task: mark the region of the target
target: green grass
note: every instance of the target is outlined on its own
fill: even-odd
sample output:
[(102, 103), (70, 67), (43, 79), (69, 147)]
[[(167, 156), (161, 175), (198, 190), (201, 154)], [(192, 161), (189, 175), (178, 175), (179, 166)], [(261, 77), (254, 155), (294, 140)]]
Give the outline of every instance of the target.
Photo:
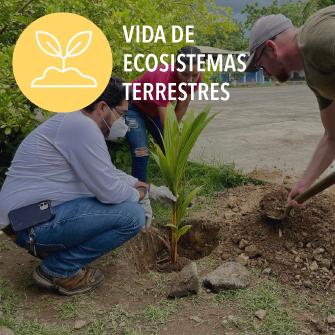
[(19, 300), (10, 284), (4, 280), (0, 279), (0, 308), (3, 313), (3, 317), (0, 319), (0, 326), (4, 326), (9, 328), (14, 331), (16, 335), (66, 335), (71, 334), (69, 330), (63, 327), (47, 325), (43, 324), (36, 320), (25, 320), (22, 318), (16, 318), (15, 316), (20, 314), (18, 306), (19, 306)]
[(174, 315), (177, 311), (177, 302), (164, 300), (151, 304), (147, 305), (142, 311), (129, 313), (120, 305), (113, 306), (110, 311), (106, 312), (102, 317), (95, 314), (93, 310), (91, 314), (92, 316), (88, 327), (83, 334), (88, 335), (107, 335), (111, 334), (120, 335), (131, 335), (154, 334), (159, 334), (159, 330), (162, 325), (166, 323), (170, 316)]
[(56, 307), (56, 309), (61, 319), (67, 320), (68, 319), (75, 319), (79, 314), (79, 305), (80, 299), (77, 295), (77, 297), (68, 298), (70, 299), (70, 301), (62, 303), (62, 304)]
[[(280, 288), (274, 281), (270, 280), (270, 281), (244, 290), (230, 291), (223, 291), (217, 294), (215, 298), (218, 303), (226, 303), (233, 300), (234, 302), (242, 312), (242, 317), (232, 321), (235, 326), (245, 335), (253, 334), (264, 335), (270, 334), (291, 335), (297, 334), (297, 325), (292, 311), (286, 308), (285, 302), (280, 299), (283, 295)], [(254, 314), (261, 309), (268, 311), (266, 317), (263, 321), (259, 321)]]
[[(236, 187), (250, 183), (257, 184), (262, 183), (244, 174), (236, 168), (234, 164), (225, 164), (218, 162), (211, 162), (211, 166), (203, 163), (188, 162), (186, 168), (185, 177), (184, 181), (187, 188), (192, 189), (198, 186), (203, 186), (200, 196), (201, 195), (209, 197), (213, 196), (215, 192), (223, 191), (228, 188)], [(118, 143), (112, 143), (110, 146), (110, 150), (113, 161), (118, 168), (128, 173), (131, 173), (131, 157), (127, 143), (125, 141)], [(150, 155), (148, 166), (148, 181), (161, 186), (164, 183), (159, 168)]]

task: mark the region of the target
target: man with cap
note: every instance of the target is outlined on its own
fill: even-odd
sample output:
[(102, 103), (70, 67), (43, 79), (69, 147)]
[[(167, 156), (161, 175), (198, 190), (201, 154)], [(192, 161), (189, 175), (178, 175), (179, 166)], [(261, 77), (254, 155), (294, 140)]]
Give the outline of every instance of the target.
[(270, 75), (280, 82), (284, 82), (288, 80), (293, 72), (305, 71), (306, 80), (308, 85), (315, 94), (319, 104), (320, 114), (325, 131), (304, 174), (290, 192), (288, 199), (289, 205), (298, 206), (293, 199), (299, 194), (303, 192), (328, 168), (335, 158), (335, 6), (330, 6), (317, 12), (307, 20), (302, 27), (296, 28), (288, 18), (281, 14), (264, 16), (257, 20), (251, 31), (250, 38), (250, 56), (247, 63), (246, 71), (251, 72), (263, 68), (265, 74)]

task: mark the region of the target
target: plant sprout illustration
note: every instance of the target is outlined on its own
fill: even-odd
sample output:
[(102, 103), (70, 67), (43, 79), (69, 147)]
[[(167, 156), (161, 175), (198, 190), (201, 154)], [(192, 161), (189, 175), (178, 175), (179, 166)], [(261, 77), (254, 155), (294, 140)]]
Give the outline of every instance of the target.
[(66, 68), (66, 59), (76, 57), (84, 53), (90, 45), (92, 38), (92, 31), (81, 31), (72, 36), (68, 42), (64, 54), (60, 42), (55, 36), (48, 32), (44, 31), (36, 31), (36, 40), (39, 47), (43, 52), (52, 57), (61, 58), (62, 60), (62, 69), (52, 66), (45, 69), (41, 77), (36, 78), (31, 82), (31, 87), (47, 88), (54, 87), (97, 87), (97, 83), (96, 79), (90, 76), (82, 74), (77, 68), (72, 67)]

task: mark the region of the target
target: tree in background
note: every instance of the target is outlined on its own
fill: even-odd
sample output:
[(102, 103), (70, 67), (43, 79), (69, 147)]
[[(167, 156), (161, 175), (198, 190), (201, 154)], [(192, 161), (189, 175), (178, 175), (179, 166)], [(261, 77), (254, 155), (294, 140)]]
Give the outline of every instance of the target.
[(245, 28), (249, 30), (251, 29), (255, 21), (262, 16), (273, 14), (283, 14), (292, 20), (293, 24), (298, 27), (304, 24), (307, 18), (313, 14), (318, 10), (326, 7), (335, 4), (335, 0), (313, 0), (293, 2), (288, 1), (282, 4), (279, 3), (278, 0), (273, 0), (271, 4), (272, 5), (260, 7), (257, 2), (253, 4), (249, 4), (243, 9), (242, 13), (247, 14), (247, 18), (245, 24)]
[(245, 24), (246, 29), (250, 30), (255, 22), (262, 16), (281, 13), (291, 19), (294, 25), (299, 26), (303, 23), (302, 13), (306, 5), (306, 3), (302, 1), (296, 2), (287, 2), (283, 4), (279, 4), (278, 0), (273, 0), (271, 4), (272, 5), (260, 7), (257, 2), (253, 4), (249, 4), (242, 10), (242, 14), (247, 14), (247, 18)]
[(327, 7), (331, 5), (335, 5), (335, 0), (308, 0), (306, 4), (302, 14), (304, 19), (304, 21), (310, 16), (317, 11), (323, 8)]
[(97, 1), (87, 0), (8, 0), (0, 2), (0, 185), (3, 172), (10, 162), (17, 147), (22, 140), (38, 123), (35, 117), (37, 113), (47, 114), (32, 104), (22, 95), (15, 82), (12, 72), (11, 61), (15, 43), (20, 34), (31, 22), (44, 15), (56, 12), (71, 12), (85, 16), (101, 28), (106, 35), (113, 51), (113, 73), (122, 77), (126, 80), (130, 80), (137, 76), (137, 72), (123, 73), (123, 53), (130, 53), (134, 55), (138, 53), (154, 53), (158, 56), (163, 53), (175, 53), (184, 43), (170, 45), (172, 44), (153, 43), (147, 44), (132, 42), (128, 45), (124, 40), (122, 25), (148, 25), (155, 27), (162, 25), (166, 33), (167, 40), (170, 40), (170, 25), (194, 25), (196, 45), (201, 38), (205, 42), (212, 43), (219, 36), (224, 43), (235, 40), (232, 34), (241, 34), (241, 28), (233, 21), (231, 9), (216, 5), (214, 0), (123, 0), (101, 0)]

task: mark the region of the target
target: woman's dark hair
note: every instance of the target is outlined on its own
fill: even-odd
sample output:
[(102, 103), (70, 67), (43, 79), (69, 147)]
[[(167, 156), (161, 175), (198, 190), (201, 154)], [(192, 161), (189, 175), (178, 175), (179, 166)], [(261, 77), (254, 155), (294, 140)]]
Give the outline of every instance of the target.
[(98, 104), (101, 100), (102, 101), (106, 102), (109, 107), (112, 108), (120, 104), (126, 97), (126, 87), (122, 85), (124, 81), (119, 77), (115, 76), (111, 76), (110, 80), (103, 93), (92, 103), (83, 109), (87, 112), (91, 112), (95, 109), (97, 102)]
[[(188, 65), (190, 64), (190, 57), (189, 59), (188, 55), (197, 55), (201, 54), (201, 50), (198, 48), (194, 46), (185, 46), (176, 52), (178, 57), (180, 54), (184, 54), (186, 56), (180, 57), (180, 61)], [(194, 57), (193, 64), (197, 64), (198, 58), (199, 57)]]

